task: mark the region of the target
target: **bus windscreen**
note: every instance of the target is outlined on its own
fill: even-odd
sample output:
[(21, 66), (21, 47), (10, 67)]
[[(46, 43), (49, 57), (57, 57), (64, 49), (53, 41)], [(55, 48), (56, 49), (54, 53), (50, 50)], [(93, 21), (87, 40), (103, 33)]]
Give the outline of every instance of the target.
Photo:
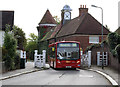
[(79, 44), (77, 43), (58, 43), (57, 46), (57, 58), (61, 60), (72, 60), (79, 59), (79, 52), (80, 48), (79, 50)]

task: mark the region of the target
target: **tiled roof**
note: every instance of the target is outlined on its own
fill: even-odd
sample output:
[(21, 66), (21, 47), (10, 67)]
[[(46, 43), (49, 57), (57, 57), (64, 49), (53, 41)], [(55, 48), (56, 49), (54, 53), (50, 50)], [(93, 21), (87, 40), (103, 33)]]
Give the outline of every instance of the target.
[(47, 33), (40, 41), (44, 41), (51, 37), (52, 33), (53, 34), (55, 27), (54, 27), (48, 32)]
[[(69, 35), (76, 34), (91, 35), (101, 35), (101, 27), (102, 25), (92, 16), (88, 13), (84, 14), (79, 17), (77, 17), (73, 19), (67, 23), (62, 27), (57, 35), (57, 37), (59, 37)], [(106, 35), (110, 32), (109, 30), (104, 27), (103, 28), (103, 34)]]
[(47, 10), (39, 24), (57, 24), (53, 17), (52, 16), (49, 10)]
[(58, 32), (60, 31), (62, 24), (60, 24), (62, 23), (58, 24), (51, 35), (48, 39), (50, 39), (55, 38)]

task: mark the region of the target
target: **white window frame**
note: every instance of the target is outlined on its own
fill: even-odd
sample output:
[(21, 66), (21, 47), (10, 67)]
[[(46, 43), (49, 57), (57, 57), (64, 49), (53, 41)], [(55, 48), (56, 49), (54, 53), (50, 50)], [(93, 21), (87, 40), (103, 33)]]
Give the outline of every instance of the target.
[(99, 36), (89, 36), (89, 43), (95, 43), (95, 44), (99, 43)]

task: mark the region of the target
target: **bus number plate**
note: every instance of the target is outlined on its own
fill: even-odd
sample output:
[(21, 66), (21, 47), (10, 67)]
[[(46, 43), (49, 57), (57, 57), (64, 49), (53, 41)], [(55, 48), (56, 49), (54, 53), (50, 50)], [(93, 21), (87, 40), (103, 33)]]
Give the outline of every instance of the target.
[(66, 66), (66, 68), (71, 68), (71, 66)]

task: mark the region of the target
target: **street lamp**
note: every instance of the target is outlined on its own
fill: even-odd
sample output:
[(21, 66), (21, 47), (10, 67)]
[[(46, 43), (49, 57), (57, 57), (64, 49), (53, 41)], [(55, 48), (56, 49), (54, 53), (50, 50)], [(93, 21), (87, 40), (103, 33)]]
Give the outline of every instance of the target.
[[(90, 6), (97, 8), (100, 8), (102, 12), (102, 30), (101, 31), (102, 35), (102, 39), (101, 43), (103, 40), (103, 9), (100, 7), (93, 5)], [(104, 64), (103, 53), (103, 43), (101, 44), (102, 50), (102, 69), (104, 69), (104, 65), (103, 62)]]

